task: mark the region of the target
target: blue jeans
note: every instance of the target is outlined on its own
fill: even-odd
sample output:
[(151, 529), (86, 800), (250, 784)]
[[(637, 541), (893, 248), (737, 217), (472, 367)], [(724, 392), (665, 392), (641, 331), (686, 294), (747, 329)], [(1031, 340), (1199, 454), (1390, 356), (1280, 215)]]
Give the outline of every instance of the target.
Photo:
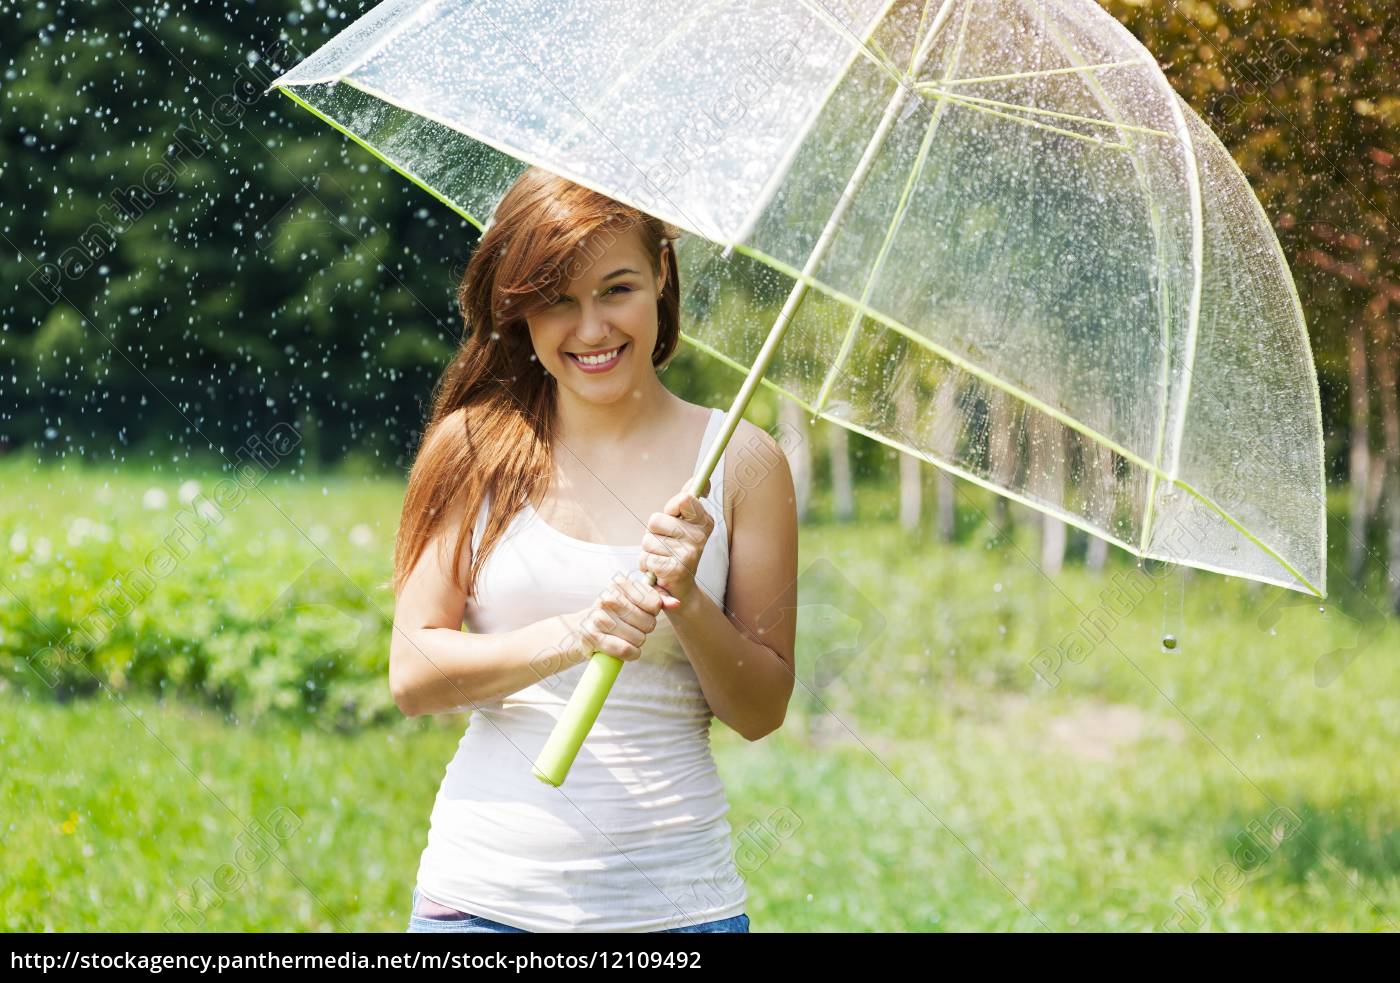
[[(467, 933), (530, 933), (526, 930), (511, 926), (479, 916), (456, 918), (430, 918), (416, 914), (420, 893), (416, 885), (413, 892), (411, 912), (407, 933), (442, 933), (446, 932)], [(656, 934), (677, 933), (705, 933), (716, 932), (749, 933), (749, 921), (745, 913), (728, 918), (662, 931)]]

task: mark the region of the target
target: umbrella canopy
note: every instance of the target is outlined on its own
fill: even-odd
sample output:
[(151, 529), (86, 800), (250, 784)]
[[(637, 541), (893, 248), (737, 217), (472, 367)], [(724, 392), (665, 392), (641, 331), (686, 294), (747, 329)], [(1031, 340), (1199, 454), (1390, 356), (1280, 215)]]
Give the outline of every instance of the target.
[[(1226, 149), (1170, 87), (1150, 54), (1093, 0), (809, 0), (659, 0), (643, 5), (573, 0), (386, 0), (273, 84), (480, 227), (524, 167), (538, 165), (680, 226), (683, 338), (822, 417), (930, 462), (1142, 555), (1325, 595), (1325, 510), (1320, 407), (1308, 336), (1288, 268), (1266, 216)], [(763, 342), (776, 319), (786, 335), (780, 347)], [(732, 419), (709, 464), (738, 424)]]

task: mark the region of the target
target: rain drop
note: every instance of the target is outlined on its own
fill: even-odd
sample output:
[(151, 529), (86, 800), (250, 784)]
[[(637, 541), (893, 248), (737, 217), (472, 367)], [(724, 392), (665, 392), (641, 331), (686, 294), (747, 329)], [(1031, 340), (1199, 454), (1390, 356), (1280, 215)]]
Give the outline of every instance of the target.
[(1171, 634), (1166, 634), (1162, 636), (1161, 643), (1163, 651), (1171, 651), (1176, 649), (1177, 645), (1177, 640), (1175, 635)]

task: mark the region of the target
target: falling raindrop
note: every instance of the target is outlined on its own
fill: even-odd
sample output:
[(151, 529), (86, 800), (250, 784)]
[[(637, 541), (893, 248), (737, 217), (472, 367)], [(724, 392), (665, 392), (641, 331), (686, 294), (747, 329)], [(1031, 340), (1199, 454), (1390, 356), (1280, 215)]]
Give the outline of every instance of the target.
[(1177, 565), (1171, 568), (1164, 577), (1163, 616), (1161, 634), (1161, 651), (1175, 651), (1179, 646), (1182, 633), (1182, 621), (1184, 602), (1184, 590), (1186, 571), (1184, 567)]

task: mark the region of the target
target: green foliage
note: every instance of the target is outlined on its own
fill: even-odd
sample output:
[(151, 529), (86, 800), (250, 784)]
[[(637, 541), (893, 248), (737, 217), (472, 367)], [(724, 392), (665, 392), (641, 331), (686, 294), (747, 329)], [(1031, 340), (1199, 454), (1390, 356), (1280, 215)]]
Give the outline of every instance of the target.
[(7, 569), (14, 592), (0, 600), (0, 637), (4, 638), (5, 678), (23, 691), (69, 699), (109, 688), (118, 692), (145, 691), (208, 705), (236, 720), (252, 720), (273, 713), (307, 719), (329, 729), (383, 721), (398, 714), (387, 687), (387, 657), (393, 598), (386, 585), (397, 507), (395, 484), (334, 477), (312, 484), (267, 478), (234, 502), (219, 504), (216, 474), (192, 485), (116, 471), (98, 481), (80, 470), (49, 468), (30, 470), (13, 460), (3, 470), (8, 502), (17, 507), (0, 515), (0, 543), (8, 553)]

